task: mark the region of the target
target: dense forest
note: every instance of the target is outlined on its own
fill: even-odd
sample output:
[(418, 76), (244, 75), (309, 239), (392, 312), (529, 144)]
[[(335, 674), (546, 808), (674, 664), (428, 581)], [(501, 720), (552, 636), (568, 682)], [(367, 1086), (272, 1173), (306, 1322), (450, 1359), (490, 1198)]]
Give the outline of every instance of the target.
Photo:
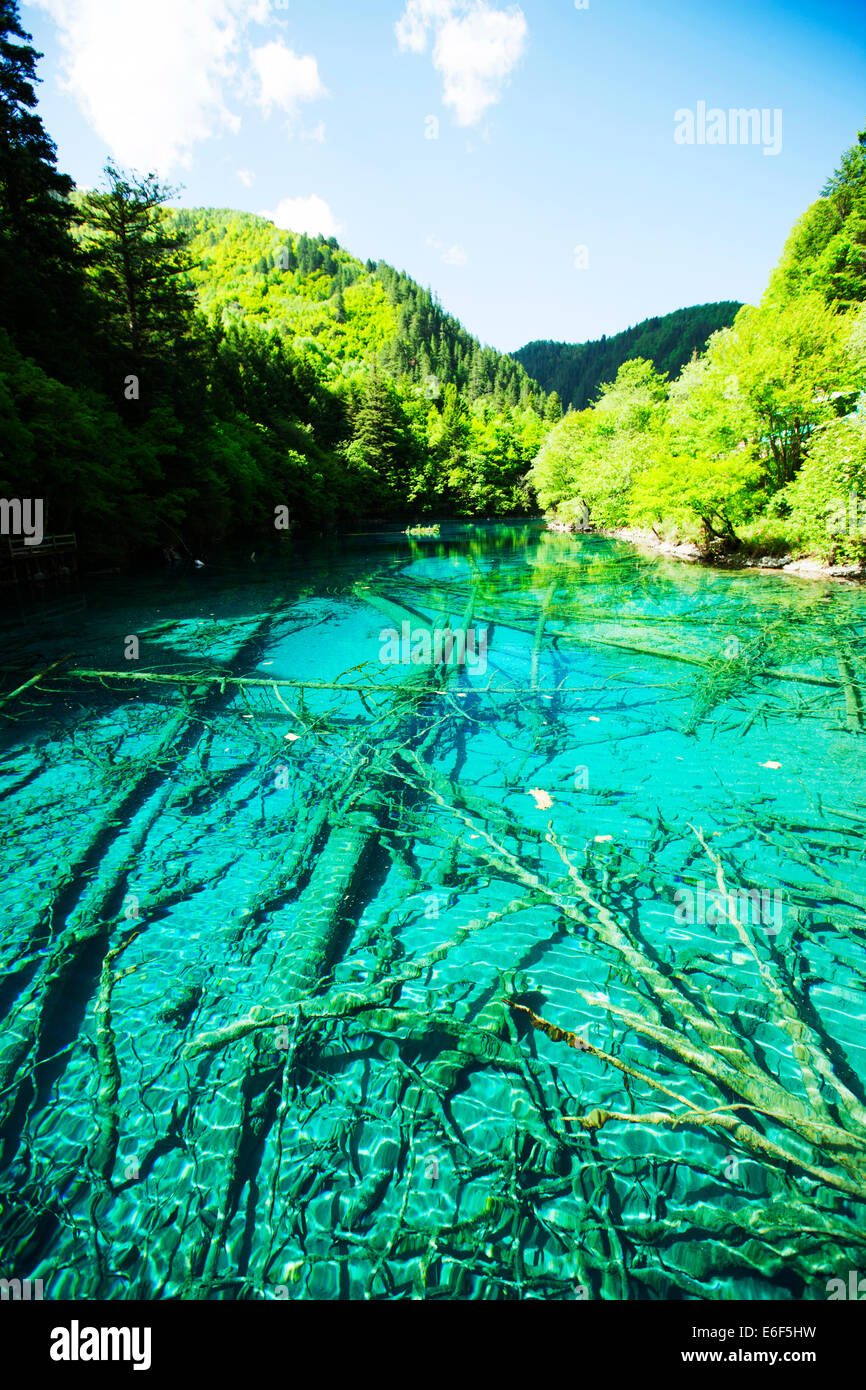
[(582, 410), (594, 400), (602, 383), (613, 380), (620, 366), (627, 360), (639, 357), (651, 361), (658, 371), (671, 376), (676, 375), (695, 353), (703, 350), (711, 334), (732, 324), (741, 304), (732, 300), (684, 308), (663, 316), (655, 316), (612, 336), (577, 344), (535, 340), (512, 354), (528, 373), (547, 390), (556, 393), (566, 407)]
[(480, 345), (457, 320), (443, 310), (432, 293), (384, 262), (358, 262), (332, 238), (286, 235), (262, 217), (228, 210), (194, 209), (173, 213), (172, 226), (188, 242), (192, 278), (201, 308), (210, 319), (217, 315), (226, 325), (241, 321), (268, 325), (319, 360), (320, 367), (347, 376), (372, 361), (405, 390), (420, 385), (429, 398), (437, 398), (443, 384), (453, 384), (469, 402), (484, 398), (498, 410), (530, 405), (558, 421), (561, 411), (511, 356)]
[(324, 526), (351, 517), (398, 519), (526, 512), (536, 505), (525, 479), (528, 467), (561, 410), (510, 357), (482, 348), (427, 292), (383, 263), (362, 265), (331, 240), (282, 234), (267, 220), (232, 212), (171, 212), (175, 190), (107, 164), (101, 190), (82, 192), (57, 168), (56, 150), (36, 111), (36, 58), (14, 0), (0, 0), (0, 492), (6, 497), (43, 499), (46, 533), (76, 532), (85, 563), (119, 563), (169, 548), (196, 557), (226, 540), (272, 535), (278, 526)]
[(712, 334), (704, 354), (694, 357), (672, 382), (647, 359), (628, 360), (590, 408), (569, 412), (544, 442), (531, 474), (541, 503), (564, 519), (572, 516), (603, 528), (652, 527), (664, 539), (696, 539), (710, 555), (752, 548), (757, 554), (813, 553), (834, 562), (857, 561), (866, 556), (866, 412), (863, 408), (866, 368), (866, 138), (864, 131), (826, 184), (822, 194), (795, 225), (759, 306), (741, 308), (731, 326)]
[[(101, 189), (81, 192), (57, 167), (56, 150), (36, 111), (37, 58), (12, 0), (0, 2), (0, 495), (44, 499), (46, 533), (76, 532), (85, 564), (119, 564), (171, 549), (199, 557), (226, 540), (273, 537), (278, 527), (325, 527), (350, 518), (394, 521), (549, 512), (609, 528), (650, 527), (669, 538), (697, 538), (710, 554), (751, 545), (768, 554), (795, 548), (842, 561), (866, 554), (863, 386), (866, 360), (866, 136), (847, 152), (819, 198), (795, 226), (759, 307), (719, 304), (678, 311), (592, 345), (532, 344), (514, 358), (482, 346), (424, 289), (386, 263), (359, 262), (333, 239), (285, 233), (263, 218), (231, 211), (170, 209), (176, 190), (107, 164)], [(561, 399), (583, 401), (602, 379), (597, 400), (562, 417)]]

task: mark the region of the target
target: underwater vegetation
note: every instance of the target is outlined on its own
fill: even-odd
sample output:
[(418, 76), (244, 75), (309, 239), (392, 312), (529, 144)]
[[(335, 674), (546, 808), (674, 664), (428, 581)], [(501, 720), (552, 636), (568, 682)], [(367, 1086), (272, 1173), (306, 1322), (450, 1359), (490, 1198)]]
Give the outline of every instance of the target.
[[(828, 1283), (863, 1267), (866, 1232), (866, 1048), (863, 700), (866, 600), (859, 588), (679, 566), (600, 538), (556, 535), (534, 527), (443, 528), (432, 546), (394, 534), (222, 575), (109, 594), (77, 613), (7, 620), (0, 765), (3, 922), (0, 1061), (0, 1274), (42, 1280), (50, 1298), (323, 1299), (825, 1299)], [(380, 629), (483, 631), (487, 663), (390, 664), (380, 659)], [(139, 635), (139, 660), (125, 660), (122, 633)]]

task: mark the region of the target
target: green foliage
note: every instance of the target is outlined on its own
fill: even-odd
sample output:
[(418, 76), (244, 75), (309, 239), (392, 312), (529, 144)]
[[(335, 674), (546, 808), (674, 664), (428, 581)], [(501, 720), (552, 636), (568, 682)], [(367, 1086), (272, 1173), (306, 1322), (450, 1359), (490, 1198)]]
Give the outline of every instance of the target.
[(744, 454), (735, 457), (713, 458), (705, 456), (668, 455), (637, 476), (629, 508), (629, 519), (633, 524), (647, 526), (672, 523), (688, 534), (693, 530), (695, 521), (700, 523), (707, 546), (717, 539), (737, 539), (736, 528), (754, 515), (763, 474), (761, 466)]
[[(451, 383), (470, 401), (489, 397), (499, 409), (529, 405), (542, 415), (557, 408), (512, 357), (481, 346), (457, 321), (443, 310), (431, 293), (383, 262), (364, 265), (339, 246), (335, 240), (282, 233), (263, 217), (228, 211), (197, 209), (174, 214), (176, 228), (188, 237), (193, 279), (203, 312), (222, 321), (256, 320), (274, 325), (285, 337), (314, 341), (323, 355), (323, 369), (334, 375), (345, 367), (355, 371), (362, 364), (377, 368), (396, 381), (432, 392)], [(266, 262), (273, 267), (263, 274), (260, 266)]]
[(646, 361), (639, 359), (621, 365), (615, 382), (606, 384), (595, 407), (581, 412), (570, 412), (545, 441), (532, 468), (531, 480), (543, 506), (558, 509), (569, 503), (568, 511), (585, 513), (596, 526), (615, 527), (627, 524), (632, 486), (641, 472), (652, 464), (664, 438), (667, 392), (664, 378)]
[(102, 311), (102, 325), (112, 350), (126, 357), (131, 368), (142, 368), (177, 351), (192, 331), (194, 295), (186, 279), (185, 239), (171, 228), (163, 206), (177, 191), (160, 185), (152, 174), (143, 179), (121, 173), (110, 160), (106, 167), (107, 192), (94, 192), (78, 200), (81, 219), (80, 239)]
[(595, 399), (601, 382), (613, 379), (624, 361), (638, 357), (647, 359), (664, 375), (674, 376), (695, 353), (702, 350), (711, 334), (732, 324), (741, 305), (734, 301), (689, 307), (661, 317), (650, 318), (618, 334), (578, 345), (536, 340), (512, 354), (546, 390), (554, 392), (571, 408), (581, 411)]
[(866, 558), (866, 380), (866, 305), (861, 305), (857, 312), (849, 317), (844, 347), (848, 362), (848, 380), (860, 393), (856, 412), (828, 419), (817, 432), (802, 469), (783, 495), (784, 505), (789, 508), (791, 525), (814, 552), (829, 561), (861, 560)]
[(823, 197), (811, 206), (795, 226), (787, 242), (779, 264), (773, 273), (765, 298), (766, 302), (785, 303), (809, 291), (819, 294), (830, 307), (849, 310), (866, 299), (866, 132), (860, 132), (857, 144), (844, 154), (839, 168), (825, 186)]
[(866, 278), (864, 262), (866, 195), (866, 135), (862, 135), (827, 185), (824, 198), (797, 224), (759, 307), (742, 306), (732, 324), (711, 334), (704, 354), (687, 362), (669, 388), (649, 361), (637, 359), (624, 364), (590, 409), (567, 415), (543, 443), (530, 474), (542, 506), (571, 521), (588, 515), (594, 524), (607, 527), (648, 526), (674, 529), (701, 541), (707, 550), (738, 547), (747, 529), (754, 541), (769, 535), (774, 550), (785, 544), (778, 527), (787, 526), (790, 540), (825, 557), (866, 557), (862, 393), (866, 384)]
[(79, 379), (87, 357), (81, 343), (87, 341), (89, 321), (80, 262), (71, 234), (75, 214), (69, 200), (73, 181), (56, 170), (56, 151), (35, 111), (36, 60), (39, 56), (30, 45), (30, 36), (21, 28), (16, 0), (0, 0), (0, 326), (12, 335), (23, 351), (66, 380)]
[(543, 414), (548, 405), (545, 394), (513, 357), (482, 346), (451, 316), (444, 312), (436, 299), (407, 276), (380, 261), (375, 273), (396, 313), (396, 333), (381, 355), (381, 360), (396, 377), (404, 377), (414, 384), (423, 384), (432, 377), (452, 384), (470, 400), (489, 397), (498, 408), (530, 405)]
[[(865, 385), (866, 135), (844, 156), (825, 193), (794, 230), (760, 308), (711, 304), (653, 320), (597, 345), (534, 344), (513, 357), (482, 346), (424, 289), (383, 262), (359, 262), (331, 238), (286, 234), (262, 217), (224, 210), (167, 211), (171, 190), (108, 165), (106, 189), (79, 196), (56, 167), (55, 150), (35, 112), (35, 58), (13, 0), (0, 0), (0, 484), (7, 495), (44, 497), (50, 531), (76, 530), (87, 558), (124, 560), (179, 541), (192, 554), (235, 537), (274, 535), (274, 508), (288, 507), (294, 522), (319, 526), (365, 515), (406, 519), (532, 512), (536, 503), (606, 526), (667, 523), (697, 530), (707, 543), (788, 515), (793, 530), (822, 553), (861, 554), (860, 532), (827, 537), (826, 515), (842, 496), (865, 487), (862, 414), (850, 415)], [(563, 415), (561, 401), (585, 400), (598, 389), (593, 406)], [(524, 369), (525, 364), (553, 389), (549, 396)], [(123, 390), (133, 374), (141, 390)]]
[(758, 309), (747, 307), (741, 311), (732, 330), (711, 340), (708, 356), (710, 378), (725, 387), (747, 446), (766, 461), (775, 487), (781, 487), (794, 476), (801, 465), (813, 431), (833, 413), (832, 392), (846, 388), (847, 362), (842, 344), (843, 320), (826, 307), (819, 295), (808, 291), (785, 305), (764, 304)]
[(86, 562), (123, 561), (171, 544), (201, 555), (230, 537), (274, 535), (275, 508), (287, 507), (294, 523), (321, 526), (364, 515), (397, 517), (530, 510), (534, 503), (523, 480), (549, 424), (561, 412), (511, 358), (480, 346), (427, 292), (383, 263), (360, 263), (331, 238), (284, 234), (265, 219), (226, 210), (167, 211), (172, 192), (150, 174), (140, 178), (108, 164), (104, 189), (80, 195), (56, 168), (54, 148), (34, 111), (35, 58), (13, 0), (0, 0), (0, 481), (7, 495), (43, 497), (49, 531), (75, 530)]
[(791, 509), (791, 523), (810, 550), (829, 562), (866, 559), (866, 414), (859, 414), (827, 423), (818, 434), (803, 469), (784, 495)]
[(48, 375), (39, 365), (19, 353), (6, 333), (0, 330), (0, 493), (5, 496), (28, 495), (44, 499), (46, 530), (58, 533), (76, 531), (84, 548), (99, 559), (114, 558), (126, 552), (119, 521), (135, 533), (143, 544), (158, 542), (158, 521), (151, 502), (161, 482), (165, 445), (159, 431), (133, 439), (101, 394), (82, 387), (73, 388)]
[(399, 513), (403, 507), (417, 459), (418, 447), (410, 427), (410, 423), (394, 384), (374, 372), (366, 381), (354, 421), (353, 438), (347, 450), (347, 459), (372, 499), (376, 510)]

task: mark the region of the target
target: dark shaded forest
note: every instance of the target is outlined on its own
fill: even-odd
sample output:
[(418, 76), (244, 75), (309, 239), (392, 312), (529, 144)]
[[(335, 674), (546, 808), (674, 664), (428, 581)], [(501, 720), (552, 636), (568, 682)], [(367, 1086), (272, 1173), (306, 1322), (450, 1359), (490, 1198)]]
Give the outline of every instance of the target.
[(702, 352), (711, 334), (732, 324), (742, 304), (733, 300), (684, 308), (663, 316), (654, 316), (618, 334), (582, 343), (563, 343), (539, 340), (526, 345), (512, 355), (528, 373), (548, 391), (556, 392), (565, 407), (582, 411), (595, 399), (602, 384), (614, 380), (621, 365), (626, 361), (638, 357), (651, 361), (657, 371), (674, 378), (696, 352)]

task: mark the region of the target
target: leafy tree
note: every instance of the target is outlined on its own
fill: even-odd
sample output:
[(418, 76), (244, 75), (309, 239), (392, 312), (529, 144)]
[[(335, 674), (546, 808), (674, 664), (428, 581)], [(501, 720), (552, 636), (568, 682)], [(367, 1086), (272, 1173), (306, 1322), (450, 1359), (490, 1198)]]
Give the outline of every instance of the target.
[(571, 503), (575, 509), (588, 508), (588, 496), (593, 491), (591, 480), (603, 452), (603, 443), (597, 414), (592, 409), (579, 412), (570, 411), (547, 437), (541, 447), (531, 469), (530, 478), (542, 507), (558, 511)]
[(794, 482), (784, 493), (790, 509), (790, 530), (807, 549), (826, 561), (839, 562), (866, 559), (866, 414), (861, 413), (826, 422), (818, 432), (803, 468)]
[(866, 300), (866, 134), (859, 133), (858, 142), (844, 154), (839, 168), (827, 182), (821, 199), (812, 205), (797, 223), (788, 239), (778, 266), (774, 271), (764, 299), (764, 303), (781, 305), (806, 292), (819, 293), (828, 305), (837, 309), (849, 309)]
[(859, 409), (829, 419), (819, 427), (801, 471), (784, 493), (784, 502), (790, 509), (790, 525), (793, 532), (810, 549), (829, 561), (866, 559), (866, 413), (863, 409), (866, 398), (866, 309), (865, 304), (849, 319), (844, 343), (851, 383), (859, 393)]
[(844, 322), (814, 293), (805, 293), (785, 304), (766, 304), (758, 309), (747, 307), (740, 312), (733, 328), (714, 336), (709, 347), (706, 366), (689, 406), (699, 440), (715, 430), (720, 447), (741, 445), (766, 462), (772, 488), (780, 488), (792, 480), (801, 464), (813, 429), (833, 414), (832, 393), (845, 388), (848, 366), (843, 345)]
[(752, 457), (742, 454), (736, 457), (714, 458), (705, 455), (687, 456), (670, 456), (650, 466), (636, 477), (629, 508), (629, 519), (633, 524), (655, 526), (661, 523), (674, 523), (689, 532), (694, 521), (700, 522), (705, 546), (709, 550), (717, 541), (738, 543), (736, 527), (753, 516), (758, 506), (759, 488), (763, 478), (763, 469)]

